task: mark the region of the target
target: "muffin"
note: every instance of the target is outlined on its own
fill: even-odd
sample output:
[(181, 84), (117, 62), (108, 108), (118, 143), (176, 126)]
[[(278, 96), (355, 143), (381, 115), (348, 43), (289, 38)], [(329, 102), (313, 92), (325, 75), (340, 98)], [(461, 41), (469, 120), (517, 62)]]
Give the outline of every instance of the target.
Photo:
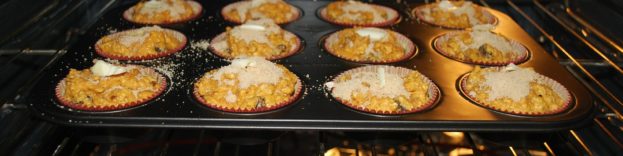
[(454, 28), (458, 29), (469, 28), (476, 25), (485, 24), (497, 24), (497, 18), (483, 8), (472, 3), (468, 1), (452, 1), (442, 0), (442, 1), (421, 6), (414, 9), (414, 14), (421, 20), (425, 22), (430, 24), (448, 28)]
[(329, 4), (325, 7), (321, 9), (319, 13), (321, 18), (331, 23), (339, 25), (350, 26), (368, 26), (372, 27), (383, 26), (388, 26), (394, 24), (398, 20), (399, 16), (398, 12), (391, 8), (383, 6), (371, 4), (355, 1), (336, 1)]
[(247, 0), (233, 3), (226, 6), (222, 9), (221, 13), (225, 20), (236, 23), (243, 23), (249, 20), (254, 20), (266, 18), (274, 21), (278, 24), (282, 24), (291, 22), (299, 18), (300, 14), (299, 10), (295, 7), (281, 0)]
[(147, 1), (141, 1), (124, 12), (123, 15), (124, 19), (134, 23), (145, 24), (171, 24), (184, 22), (189, 21), (196, 18), (201, 14), (202, 10), (202, 6), (198, 3), (194, 1), (190, 0), (149, 0)]
[(325, 84), (331, 94), (336, 100), (345, 105), (356, 110), (376, 114), (402, 114), (413, 113), (425, 110), (432, 107), (440, 94), (438, 87), (429, 79), (420, 73), (410, 69), (398, 67), (379, 65), (355, 68), (344, 72)]
[(333, 55), (346, 60), (363, 63), (388, 63), (397, 62), (408, 58), (414, 55), (415, 49), (413, 42), (401, 34), (390, 30), (375, 28), (348, 28), (331, 34), (325, 41), (324, 48)]
[(210, 46), (213, 53), (224, 58), (233, 59), (238, 57), (253, 56), (262, 57), (266, 59), (273, 60), (287, 57), (295, 53), (299, 50), (301, 43), (299, 38), (292, 33), (282, 29), (270, 19), (261, 19), (259, 20), (251, 20), (242, 25), (237, 26), (232, 28), (228, 27), (226, 31), (212, 39)]
[(569, 108), (572, 99), (568, 90), (559, 83), (534, 71), (530, 68), (521, 68), (512, 64), (506, 67), (488, 68), (484, 68), (477, 67), (460, 81), (461, 92), (469, 99), (481, 106), (502, 112), (519, 115), (531, 115), (533, 116), (557, 114)]
[(271, 62), (259, 57), (249, 57), (247, 58), (240, 58), (233, 60), (231, 64), (220, 68), (212, 70), (203, 75), (194, 85), (194, 97), (201, 103), (211, 108), (227, 112), (248, 113), (269, 111), (283, 107), (291, 103), (299, 97), (302, 89), (302, 84), (298, 77), (283, 66)]
[(122, 60), (144, 60), (153, 59), (170, 55), (181, 50), (186, 45), (187, 41), (186, 37), (181, 33), (173, 30), (161, 28), (157, 26), (145, 27), (119, 32), (105, 36), (98, 40), (95, 45), (96, 51), (101, 56), (113, 59)]
[(483, 26), (476, 26), (472, 31), (463, 31), (447, 33), (437, 38), (434, 43), (434, 46), (438, 52), (452, 59), (462, 62), (480, 65), (506, 65), (510, 63), (514, 63), (516, 64), (524, 62), (528, 59), (529, 51), (521, 43), (507, 38), (501, 35), (490, 32), (491, 25)]
[(110, 111), (123, 109), (143, 104), (161, 94), (166, 89), (166, 78), (154, 70), (146, 67), (134, 65), (115, 65), (99, 60), (94, 60), (95, 65), (87, 69), (82, 70), (70, 69), (69, 74), (56, 86), (56, 96), (60, 104), (76, 110), (87, 111)]

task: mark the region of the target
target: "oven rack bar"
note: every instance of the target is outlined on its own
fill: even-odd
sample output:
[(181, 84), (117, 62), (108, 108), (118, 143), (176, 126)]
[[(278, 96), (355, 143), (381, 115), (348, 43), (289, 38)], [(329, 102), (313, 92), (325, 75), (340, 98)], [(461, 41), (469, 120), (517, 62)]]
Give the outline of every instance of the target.
[[(563, 53), (568, 57), (571, 62), (577, 67), (588, 77), (603, 90), (605, 91), (608, 96), (616, 101), (619, 105), (623, 105), (623, 103), (603, 84), (591, 73), (590, 73), (586, 67), (582, 64), (572, 55), (557, 41), (547, 32), (539, 25), (529, 16), (515, 4), (509, 0), (506, 2), (516, 11), (532, 24), (538, 30)], [(606, 101), (604, 102), (606, 106), (612, 110), (617, 116), (617, 118), (623, 118), (623, 116), (620, 111), (616, 109), (613, 105)], [(580, 79), (582, 78), (577, 78)]]
[[(543, 29), (529, 16), (518, 7), (512, 1), (508, 0), (507, 3), (525, 18), (545, 36), (550, 41), (566, 55), (570, 60), (561, 60), (561, 64), (569, 66), (574, 66), (580, 69), (585, 76), (591, 79), (593, 83), (597, 84), (600, 89), (607, 93), (608, 97), (609, 97), (616, 101), (619, 105), (623, 105), (623, 103), (604, 85), (592, 74), (587, 70), (586, 66), (611, 66), (621, 72), (620, 68), (621, 64), (613, 61), (608, 58), (599, 50), (586, 39), (580, 39), (596, 53), (600, 53), (604, 60), (599, 61), (591, 60), (583, 60), (577, 59), (573, 56), (549, 34)], [(583, 83), (595, 94), (606, 107), (610, 109), (613, 113), (619, 119), (623, 118), (620, 111), (615, 108), (605, 97), (599, 95), (597, 91), (587, 83), (584, 81)], [(578, 17), (577, 22), (581, 24), (600, 38), (607, 41), (610, 45), (621, 52), (623, 52), (620, 46), (613, 42), (587, 23), (582, 24), (580, 17)], [(42, 54), (50, 54), (50, 52), (55, 50), (38, 50), (0, 50), (0, 55), (4, 52), (10, 53), (11, 52), (17, 52), (15, 58), (19, 57), (25, 54), (39, 54), (38, 51)], [(601, 122), (597, 117), (594, 121), (606, 134), (621, 147), (621, 142), (613, 136), (613, 133), (604, 126), (605, 123)], [(590, 153), (591, 152), (578, 134), (572, 130), (569, 132), (580, 144), (584, 145), (586, 152)], [(534, 0), (533, 3), (546, 13), (552, 18), (556, 19), (555, 15), (551, 14), (538, 0)], [(573, 34), (579, 35), (563, 22), (556, 20), (561, 26), (568, 28), (566, 30)], [(62, 55), (62, 50), (56, 50), (54, 53), (55, 58)], [(48, 62), (46, 66), (41, 69), (42, 70), (54, 62), (56, 61), (53, 57)], [(489, 6), (485, 0), (479, 0), (485, 6)], [(544, 142), (544, 147), (550, 149), (548, 144)], [(551, 155), (555, 155), (554, 151), (548, 150)], [(581, 77), (575, 73), (576, 77), (582, 81)], [(573, 17), (572, 12), (573, 11), (568, 11), (569, 15)], [(33, 80), (23, 86), (29, 86)], [(17, 98), (22, 94), (18, 94)], [(508, 148), (512, 150), (516, 148)], [(581, 36), (575, 36), (582, 38)], [(570, 71), (574, 72), (576, 71), (570, 70)]]
[[(542, 33), (544, 36), (562, 52), (570, 59), (564, 61), (570, 61), (577, 67), (588, 77), (595, 83), (603, 90), (607, 92), (608, 95), (612, 98), (617, 99), (617, 97), (604, 85), (591, 73), (588, 70), (585, 66), (581, 63), (572, 55), (557, 41), (548, 33), (540, 26), (529, 16), (515, 4), (512, 1), (508, 0), (508, 4), (520, 14)], [(613, 112), (617, 115), (617, 118), (623, 118), (623, 116), (620, 112), (619, 110), (615, 109), (615, 107), (606, 100), (603, 98), (601, 98), (602, 102), (604, 102), (605, 103), (607, 107), (611, 108)], [(616, 101), (620, 104), (622, 102), (618, 101)], [(577, 77), (576, 78), (580, 79), (582, 78)], [(598, 92), (594, 92), (592, 93), (596, 93)]]
[[(601, 60), (595, 59), (576, 59), (579, 63), (587, 67), (609, 67), (610, 65), (606, 62)], [(568, 59), (559, 58), (558, 60), (560, 65), (567, 66), (575, 66), (576, 64), (572, 61)], [(623, 62), (618, 62), (615, 64), (622, 66), (623, 66)]]
[[(0, 105), (11, 104), (21, 104), (18, 101), (28, 93), (30, 88), (39, 78), (43, 71), (55, 62), (58, 58), (66, 53), (66, 49), (76, 41), (77, 36), (82, 34), (96, 22), (101, 15), (115, 5), (116, 0), (98, 2), (94, 2), (75, 0), (55, 0), (44, 10), (40, 12), (33, 18), (21, 27), (15, 32), (21, 32), (26, 34), (21, 36), (7, 35), (14, 37), (11, 39), (20, 40), (27, 38), (35, 38), (43, 36), (50, 29), (59, 27), (63, 20), (72, 20), (68, 16), (79, 14), (89, 14), (94, 18), (80, 19), (80, 25), (75, 24), (70, 26), (65, 33), (55, 37), (63, 40), (60, 44), (51, 46), (58, 48), (42, 49), (34, 48), (36, 43), (23, 41), (27, 43), (20, 46), (22, 48), (9, 48), (3, 49), (5, 45), (0, 45), (0, 57), (7, 57), (6, 61), (0, 62), (0, 73), (4, 73), (12, 63), (21, 58), (28, 56), (44, 56), (45, 61), (39, 61), (43, 65), (34, 70), (36, 76), (30, 77), (20, 84), (17, 91), (6, 97), (0, 97)], [(100, 6), (95, 13), (83, 9), (95, 5)], [(24, 28), (29, 28), (26, 33)], [(50, 20), (52, 19), (61, 19), (59, 20)]]
[[(591, 43), (576, 32), (567, 24), (563, 22), (546, 8), (545, 6), (538, 1), (540, 0), (533, 0), (533, 3), (540, 9), (562, 26), (570, 33), (572, 34), (581, 40), (587, 46), (591, 48), (594, 52), (598, 54), (605, 59), (603, 60), (607, 62), (612, 66), (610, 67), (612, 67), (618, 70), (620, 69), (615, 63), (608, 58), (598, 49)], [(591, 79), (605, 91), (607, 95), (608, 95), (615, 101), (620, 105), (623, 106), (623, 102), (616, 96), (604, 85), (591, 74), (587, 74), (589, 73), (584, 66), (580, 66), (579, 63), (576, 63), (581, 70), (582, 68), (582, 72), (586, 70), (587, 76), (591, 77)], [(566, 54), (568, 58), (575, 62), (576, 59), (569, 53), (565, 50), (562, 51)], [(549, 39), (553, 40), (555, 39), (551, 38)], [(621, 118), (621, 116), (618, 117)]]
[[(510, 0), (507, 0), (507, 3), (533, 26), (563, 53), (568, 57), (568, 60), (560, 60), (561, 64), (565, 65), (574, 76), (579, 80), (601, 101), (612, 113), (602, 111), (603, 114), (613, 114), (617, 120), (623, 119), (621, 112), (617, 109), (604, 97), (598, 92), (588, 83), (582, 79), (579, 74), (570, 68), (570, 66), (574, 66), (580, 69), (585, 76), (587, 77), (611, 98), (620, 105), (623, 105), (620, 99), (610, 90), (595, 77), (592, 73), (587, 70), (586, 66), (605, 66), (604, 63), (608, 63), (608, 66), (618, 69), (620, 63), (615, 63), (608, 58), (599, 50), (595, 46), (571, 29), (566, 23), (562, 22), (537, 0), (532, 1), (534, 5), (538, 7), (541, 11), (545, 12), (549, 17), (553, 19), (567, 31), (580, 39), (587, 46), (591, 48), (594, 52), (599, 54), (604, 60), (599, 60), (597, 61), (593, 60), (589, 61), (577, 59), (572, 55), (557, 41), (546, 31), (514, 3)], [(615, 136), (611, 130), (604, 126), (604, 123), (595, 117), (594, 122), (612, 141), (616, 143), (619, 148), (623, 148), (623, 145), (619, 139)], [(583, 139), (574, 131), (570, 129), (569, 133), (588, 155), (593, 155), (590, 149)], [(620, 48), (613, 42), (604, 36), (601, 36), (614, 48)], [(618, 133), (620, 133), (621, 129), (618, 129)], [(592, 32), (599, 32), (595, 30)], [(567, 8), (566, 10), (571, 10)]]
[[(49, 5), (43, 7), (43, 8), (27, 21), (22, 24), (18, 26), (16, 30), (5, 36), (0, 37), (0, 44), (3, 44), (8, 42), (13, 39), (15, 39), (13, 37), (19, 34), (24, 32), (28, 28), (40, 21), (47, 15), (52, 13), (61, 3), (60, 0), (54, 0), (49, 2), (52, 2), (47, 4)], [(45, 5), (46, 3), (40, 3), (42, 4), (40, 5)], [(12, 2), (8, 2), (6, 3), (10, 3)]]
[(596, 28), (581, 16), (576, 14), (570, 7), (569, 4), (569, 0), (564, 0), (565, 8), (566, 13), (574, 20), (581, 25), (587, 30), (609, 45), (621, 54), (623, 54), (623, 47), (606, 35)]
[(20, 54), (29, 55), (54, 55), (57, 50), (55, 49), (20, 49), (0, 49), (0, 56), (7, 55), (22, 55)]
[[(343, 154), (354, 156), (375, 156), (388, 155), (388, 151), (379, 151), (379, 146), (390, 147), (395, 149), (393, 155), (471, 155), (477, 156), (488, 155), (512, 155), (533, 156), (548, 155), (555, 156), (557, 155), (554, 150), (547, 141), (540, 142), (536, 144), (527, 145), (525, 144), (515, 144), (497, 143), (490, 140), (484, 140), (472, 132), (423, 132), (419, 133), (414, 133), (415, 137), (410, 141), (400, 144), (387, 145), (370, 142), (363, 142), (347, 138), (342, 138), (344, 143), (340, 146), (331, 146), (325, 147), (323, 142), (327, 141), (320, 138), (318, 140), (323, 140), (318, 146), (320, 155), (332, 155), (338, 151)], [(327, 135), (341, 137), (337, 134), (333, 134), (330, 132), (319, 132)], [(459, 139), (459, 142), (450, 142), (446, 139)], [(526, 137), (520, 136), (519, 138), (525, 141)], [(566, 154), (561, 151), (560, 154)], [(478, 140), (477, 142), (473, 140)]]
[(602, 58), (621, 74), (623, 74), (623, 69), (620, 67), (612, 60), (592, 43), (585, 38), (577, 32), (570, 26), (564, 22), (550, 11), (538, 0), (533, 0), (533, 4), (543, 11), (545, 13), (552, 19), (561, 25), (564, 29), (575, 37), (577, 38), (594, 52)]
[[(491, 136), (485, 137), (474, 132), (413, 132), (403, 141), (387, 144), (382, 142), (360, 140), (340, 132), (326, 132), (320, 131), (311, 133), (307, 132), (285, 132), (279, 137), (255, 144), (234, 143), (222, 140), (215, 135), (203, 130), (160, 129), (152, 131), (151, 137), (140, 139), (141, 141), (125, 143), (120, 142), (98, 143), (92, 138), (85, 139), (82, 135), (76, 135), (72, 133), (57, 139), (51, 155), (81, 155), (85, 153), (91, 153), (95, 155), (119, 155), (130, 154), (134, 151), (146, 151), (140, 153), (150, 153), (150, 155), (176, 155), (180, 148), (184, 149), (184, 155), (211, 155), (215, 156), (226, 155), (242, 155), (252, 146), (258, 147), (263, 150), (255, 152), (255, 155), (277, 156), (284, 155), (279, 146), (283, 145), (299, 138), (286, 137), (308, 133), (305, 139), (317, 139), (304, 146), (313, 148), (314, 155), (333, 155), (330, 153), (338, 151), (343, 155), (379, 156), (386, 155), (422, 155), (430, 156), (439, 155), (472, 155), (476, 156), (489, 155), (520, 155), (524, 156), (565, 155), (591, 155), (586, 153), (582, 154), (581, 145), (568, 145), (563, 147), (572, 147), (572, 149), (562, 148), (561, 144), (554, 143), (561, 140), (573, 139), (574, 135), (562, 136), (554, 133), (547, 135), (545, 140), (534, 140), (527, 135), (515, 134), (518, 141), (514, 142), (500, 142)], [(29, 153), (27, 147), (17, 149), (20, 153)], [(183, 133), (185, 137), (176, 137)]]

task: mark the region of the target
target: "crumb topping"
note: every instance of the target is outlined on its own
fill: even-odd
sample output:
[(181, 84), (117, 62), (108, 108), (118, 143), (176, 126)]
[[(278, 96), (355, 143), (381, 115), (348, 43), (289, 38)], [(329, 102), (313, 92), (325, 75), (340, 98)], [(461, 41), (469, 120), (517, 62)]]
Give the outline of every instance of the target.
[(230, 74), (237, 74), (238, 87), (243, 88), (243, 89), (253, 85), (256, 85), (264, 83), (275, 84), (279, 81), (283, 74), (283, 71), (275, 64), (260, 57), (251, 57), (247, 58), (242, 58), (233, 60), (231, 65), (220, 68), (213, 74), (209, 77), (214, 80), (221, 82), (223, 75)]
[(492, 101), (499, 98), (507, 97), (515, 101), (519, 101), (528, 95), (530, 91), (530, 83), (537, 79), (538, 74), (529, 68), (520, 68), (514, 65), (515, 64), (511, 64), (500, 71), (492, 71), (484, 73), (484, 86), (491, 88), (486, 92), (489, 94), (488, 101)]

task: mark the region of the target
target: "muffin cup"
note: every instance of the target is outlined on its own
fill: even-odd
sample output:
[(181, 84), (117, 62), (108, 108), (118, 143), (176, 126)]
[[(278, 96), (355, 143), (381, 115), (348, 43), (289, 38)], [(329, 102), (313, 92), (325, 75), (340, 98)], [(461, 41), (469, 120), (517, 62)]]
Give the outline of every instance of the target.
[[(157, 22), (141, 21), (137, 21), (132, 18), (132, 14), (134, 13), (134, 7), (131, 7), (122, 13), (124, 14), (122, 15), (124, 19), (133, 23), (145, 25), (169, 25), (182, 23), (193, 20), (199, 17), (200, 17), (201, 13), (202, 13), (203, 9), (202, 5), (197, 2), (193, 1), (185, 1), (193, 7), (193, 15), (186, 18), (181, 18), (179, 19), (162, 22)], [(196, 10), (198, 11), (194, 11), (194, 10)]]
[[(469, 28), (472, 26), (466, 27), (460, 27), (456, 26), (446, 25), (439, 23), (435, 23), (434, 21), (426, 19), (422, 12), (422, 9), (434, 7), (433, 5), (438, 4), (436, 3), (431, 3), (433, 4), (428, 4), (416, 7), (413, 11), (413, 13), (417, 18), (418, 19), (428, 24), (444, 28), (453, 29), (464, 29)], [(497, 25), (498, 21), (498, 20), (495, 16), (485, 9), (477, 5), (473, 5), (476, 9), (481, 11), (483, 15), (487, 17), (488, 19), (486, 23), (482, 23), (482, 24), (486, 24)]]
[[(126, 56), (110, 53), (106, 51), (102, 50), (100, 46), (102, 41), (101, 39), (96, 42), (95, 47), (96, 53), (101, 56), (104, 57), (117, 60), (147, 60), (154, 59), (167, 56), (180, 51), (185, 47), (187, 43), (187, 39), (185, 35), (180, 32), (174, 30), (168, 29), (163, 29), (164, 32), (171, 34), (180, 41), (181, 41), (180, 45), (177, 47), (164, 52), (160, 52), (160, 53), (141, 56)], [(122, 35), (123, 33), (127, 33), (131, 31), (139, 31), (135, 29), (131, 29), (133, 30), (128, 30), (111, 34), (109, 35)]]
[(387, 73), (396, 74), (404, 76), (412, 72), (415, 72), (422, 76), (422, 77), (430, 86), (428, 91), (428, 95), (429, 99), (426, 103), (416, 108), (410, 110), (394, 111), (386, 111), (374, 110), (362, 107), (352, 103), (345, 99), (333, 96), (332, 89), (334, 88), (329, 88), (328, 90), (335, 99), (342, 104), (350, 108), (367, 113), (375, 114), (380, 115), (399, 115), (410, 114), (419, 112), (427, 110), (433, 107), (439, 99), (441, 94), (440, 90), (437, 85), (429, 79), (429, 78), (418, 72), (413, 70), (401, 67), (388, 66), (384, 65), (377, 65), (375, 66), (366, 66), (353, 69), (344, 72), (335, 77), (331, 82), (334, 82), (340, 78), (340, 77), (359, 72), (375, 72), (378, 68), (382, 67), (386, 69)]
[(92, 112), (100, 112), (113, 111), (120, 110), (137, 106), (144, 104), (153, 99), (161, 95), (166, 90), (167, 82), (166, 78), (164, 76), (153, 69), (140, 66), (136, 66), (141, 70), (145, 70), (150, 75), (156, 76), (159, 82), (159, 86), (154, 94), (146, 98), (131, 102), (114, 105), (104, 106), (87, 106), (75, 103), (73, 103), (67, 99), (63, 97), (66, 84), (65, 79), (61, 80), (55, 89), (55, 96), (58, 101), (60, 105), (68, 107), (72, 109), (83, 111)]
[(466, 60), (462, 60), (453, 56), (449, 52), (442, 50), (441, 45), (445, 44), (451, 37), (458, 35), (461, 33), (467, 33), (465, 32), (451, 32), (440, 36), (434, 39), (433, 43), (433, 47), (434, 47), (436, 51), (448, 58), (461, 62), (471, 64), (477, 65), (492, 66), (503, 66), (507, 65), (511, 63), (516, 64), (520, 64), (528, 60), (529, 56), (529, 50), (522, 44), (515, 40), (507, 39), (510, 43), (513, 48), (518, 51), (518, 56), (514, 59), (510, 61), (478, 61)]
[[(250, 3), (250, 1), (240, 1), (228, 5), (222, 8), (224, 9), (221, 10), (221, 14), (223, 18), (227, 21), (232, 22), (237, 24), (241, 24), (245, 22), (247, 19), (243, 20), (236, 20), (233, 18), (226, 15), (226, 13), (235, 8), (236, 8), (245, 3)], [(290, 12), (294, 15), (289, 19), (288, 20), (279, 22), (275, 21), (276, 24), (284, 24), (292, 22), (300, 18), (301, 14), (300, 10), (296, 7), (295, 7), (290, 4), (287, 4), (292, 8), (292, 12)]]
[(555, 110), (547, 112), (526, 112), (511, 110), (504, 109), (500, 108), (487, 104), (487, 102), (479, 100), (468, 93), (470, 92), (465, 89), (469, 78), (470, 73), (467, 73), (460, 78), (459, 90), (467, 99), (480, 106), (500, 112), (505, 113), (516, 115), (529, 116), (542, 116), (553, 115), (561, 113), (567, 110), (571, 107), (573, 100), (571, 93), (561, 84), (554, 80), (550, 78), (543, 75), (539, 75), (537, 79), (542, 83), (551, 87), (553, 91), (557, 93), (565, 102), (564, 102), (563, 106)]
[[(195, 99), (202, 104), (210, 108), (221, 111), (232, 113), (259, 113), (266, 112), (282, 108), (295, 102), (301, 95), (303, 89), (301, 80), (297, 77), (297, 82), (295, 86), (295, 90), (292, 96), (287, 100), (283, 102), (277, 104), (270, 107), (266, 107), (250, 109), (245, 109), (239, 108), (239, 109), (223, 107), (216, 104), (209, 103), (201, 97), (198, 92), (198, 88), (196, 81), (193, 88), (193, 94)], [(197, 81), (198, 82), (201, 78)]]
[[(399, 33), (392, 31), (389, 32), (393, 33), (395, 37), (396, 36), (401, 45), (404, 45), (405, 53), (402, 57), (395, 59), (391, 59), (379, 61), (375, 60), (362, 60), (350, 58), (348, 58), (335, 51), (331, 50), (330, 46), (334, 43), (338, 41), (339, 38), (338, 35), (341, 31), (337, 31), (329, 35), (324, 41), (323, 46), (326, 51), (332, 55), (348, 61), (356, 62), (361, 63), (382, 64), (399, 62), (407, 59), (415, 55), (416, 53), (416, 49), (415, 45), (410, 39), (403, 35)], [(379, 29), (381, 28), (377, 28), (375, 29)]]
[(400, 16), (399, 16), (398, 12), (394, 9), (384, 6), (372, 4), (367, 4), (372, 6), (378, 8), (380, 8), (388, 13), (390, 17), (386, 20), (380, 22), (376, 22), (364, 24), (346, 22), (338, 21), (330, 19), (328, 15), (327, 14), (326, 7), (321, 8), (318, 13), (319, 17), (324, 20), (332, 24), (349, 27), (355, 26), (368, 27), (382, 27), (389, 26), (394, 24), (398, 21)]
[[(232, 56), (227, 54), (226, 50), (229, 46), (227, 44), (223, 44), (223, 47), (219, 47), (217, 46), (219, 42), (223, 42), (227, 43), (226, 38), (227, 40), (227, 33), (225, 32), (218, 35), (211, 40), (209, 48), (210, 48), (211, 52), (220, 57), (227, 59), (234, 59), (238, 56)], [(281, 54), (268, 57), (265, 57), (265, 59), (270, 60), (276, 60), (288, 57), (293, 55), (299, 51), (301, 47), (301, 42), (300, 38), (296, 35), (288, 31), (283, 30), (286, 33), (285, 36), (290, 36), (296, 40), (296, 42), (290, 50), (290, 51)]]

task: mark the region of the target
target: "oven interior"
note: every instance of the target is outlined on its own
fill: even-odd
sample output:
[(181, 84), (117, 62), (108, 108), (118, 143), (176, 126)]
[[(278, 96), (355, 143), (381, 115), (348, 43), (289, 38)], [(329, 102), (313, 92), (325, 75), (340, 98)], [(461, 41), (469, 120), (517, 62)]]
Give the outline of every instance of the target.
[[(474, 3), (506, 13), (511, 17), (592, 93), (597, 114), (588, 125), (577, 128), (553, 132), (501, 132), (455, 131), (378, 132), (368, 131), (318, 131), (302, 130), (296, 131), (204, 129), (148, 128), (101, 128), (64, 126), (44, 121), (34, 116), (23, 102), (28, 99), (34, 83), (42, 80), (41, 73), (59, 59), (71, 45), (79, 41), (81, 36), (94, 25), (102, 15), (115, 8), (132, 4), (137, 1), (101, 1), (55, 0), (42, 2), (29, 0), (0, 0), (0, 20), (5, 21), (0, 27), (0, 84), (0, 112), (0, 154), (5, 155), (235, 155), (467, 155), (614, 155), (623, 152), (621, 121), (623, 108), (621, 79), (623, 75), (621, 54), (623, 54), (622, 41), (623, 32), (617, 30), (623, 23), (623, 3), (615, 0), (592, 1), (588, 0), (481, 0)], [(397, 0), (392, 2), (398, 6), (415, 3), (426, 3), (431, 1)]]

